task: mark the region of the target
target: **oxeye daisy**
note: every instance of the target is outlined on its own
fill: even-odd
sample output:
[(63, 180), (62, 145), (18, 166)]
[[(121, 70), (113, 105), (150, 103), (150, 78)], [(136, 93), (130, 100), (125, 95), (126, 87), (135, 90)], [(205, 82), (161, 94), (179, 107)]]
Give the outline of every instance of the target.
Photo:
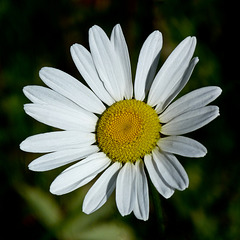
[(99, 175), (96, 181), (86, 195), (83, 204), (83, 212), (89, 214), (97, 210), (104, 204), (115, 189), (117, 208), (123, 217), (133, 212), (138, 219), (147, 220), (149, 216), (149, 199), (148, 182), (146, 172), (156, 189), (163, 197), (168, 198), (172, 196), (175, 190), (184, 190), (189, 186), (188, 175), (174, 154), (189, 157), (202, 157), (207, 153), (207, 149), (200, 143), (190, 138), (181, 135), (197, 130), (207, 124), (219, 115), (219, 110), (217, 106), (206, 106), (220, 95), (221, 88), (213, 86), (200, 88), (185, 95), (172, 103), (174, 99), (187, 83), (199, 58), (193, 56), (196, 45), (196, 37), (187, 37), (175, 48), (157, 73), (156, 72), (160, 53), (162, 46), (162, 34), (158, 31), (154, 31), (146, 40), (142, 46), (138, 60), (134, 84), (133, 83), (128, 49), (120, 25), (116, 25), (109, 38), (99, 26), (93, 26), (89, 31), (89, 39), (90, 51), (78, 44), (74, 44), (71, 48), (71, 55), (76, 66), (89, 88), (73, 77), (64, 72), (54, 68), (45, 67), (40, 70), (40, 78), (49, 87), (35, 86), (26, 86), (23, 90), (26, 97), (33, 102), (24, 106), (25, 112), (33, 118), (58, 130), (29, 137), (19, 145), (22, 150), (35, 153), (47, 153), (28, 164), (30, 170), (37, 171), (45, 171), (78, 161), (61, 173), (53, 182), (50, 187), (50, 192), (57, 195), (66, 194), (86, 184)]

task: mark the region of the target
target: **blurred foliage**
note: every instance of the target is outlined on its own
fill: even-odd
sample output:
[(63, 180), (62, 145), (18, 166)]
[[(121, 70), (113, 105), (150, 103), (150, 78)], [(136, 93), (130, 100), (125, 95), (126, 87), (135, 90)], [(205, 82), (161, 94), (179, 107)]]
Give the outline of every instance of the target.
[(0, 163), (1, 195), (0, 213), (3, 218), (2, 235), (10, 239), (20, 238), (42, 240), (60, 240), (141, 239), (159, 239), (159, 227), (156, 214), (158, 208), (151, 197), (151, 212), (149, 222), (138, 221), (134, 216), (121, 217), (116, 208), (114, 194), (100, 210), (90, 215), (83, 214), (81, 210), (83, 198), (92, 183), (72, 193), (59, 197), (51, 195), (48, 190), (50, 183), (64, 168), (42, 173), (29, 172), (27, 165), (38, 155), (20, 152), (19, 143), (29, 135), (50, 131), (50, 128), (33, 120), (24, 113), (23, 104), (27, 101), (22, 92), (22, 88), (26, 85), (34, 84), (43, 85), (38, 76), (38, 71), (44, 66), (52, 66), (61, 69), (82, 80), (74, 65), (69, 52), (70, 46), (76, 42), (88, 47), (88, 29), (95, 24), (99, 25), (109, 34), (116, 22), (121, 24), (128, 44), (131, 57), (133, 74), (136, 68), (137, 58), (143, 41), (153, 30), (158, 29), (163, 33), (164, 42), (160, 63), (161, 64), (177, 44), (188, 35), (197, 35), (198, 43), (195, 55), (201, 59), (182, 94), (202, 86), (217, 85), (223, 89), (223, 93), (215, 103), (220, 106), (221, 116), (207, 126), (189, 135), (203, 143), (208, 149), (208, 155), (202, 159), (179, 158), (189, 175), (190, 187), (183, 192), (177, 192), (168, 200), (162, 199), (165, 234), (166, 240), (185, 239), (207, 240), (212, 239), (238, 239), (240, 235), (240, 184), (239, 180), (240, 162), (237, 156), (237, 120), (231, 105), (238, 105), (238, 95), (239, 83), (236, 77), (231, 78), (226, 69), (224, 42), (223, 37), (224, 9), (222, 0), (188, 0), (184, 1), (170, 0), (113, 0), (43, 0), (39, 1), (23, 0), (0, 0), (0, 62), (1, 126), (0, 131), (1, 159)]

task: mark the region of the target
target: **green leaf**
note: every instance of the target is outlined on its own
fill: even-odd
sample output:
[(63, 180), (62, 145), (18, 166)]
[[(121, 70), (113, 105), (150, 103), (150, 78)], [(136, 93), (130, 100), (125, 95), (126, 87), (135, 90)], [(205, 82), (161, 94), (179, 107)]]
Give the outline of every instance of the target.
[(55, 226), (61, 222), (62, 218), (62, 213), (52, 195), (46, 193), (40, 189), (33, 187), (25, 185), (18, 185), (17, 190), (21, 196), (22, 196), (29, 206), (37, 219), (44, 225), (49, 228), (51, 228)]
[(112, 222), (100, 223), (95, 225), (91, 224), (87, 229), (81, 232), (78, 236), (74, 236), (71, 240), (114, 240), (134, 240), (136, 239), (133, 232), (130, 227), (129, 227), (121, 222), (117, 221), (110, 221)]

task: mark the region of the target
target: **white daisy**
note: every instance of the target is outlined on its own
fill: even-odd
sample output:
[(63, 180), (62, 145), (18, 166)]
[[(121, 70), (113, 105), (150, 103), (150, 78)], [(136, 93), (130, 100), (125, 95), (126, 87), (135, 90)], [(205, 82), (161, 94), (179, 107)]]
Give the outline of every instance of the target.
[(33, 103), (24, 105), (25, 112), (32, 117), (45, 124), (62, 130), (37, 135), (29, 137), (21, 143), (20, 148), (26, 152), (47, 153), (30, 163), (29, 168), (34, 171), (47, 171), (77, 161), (74, 165), (70, 166), (57, 177), (50, 186), (51, 193), (59, 195), (68, 193), (88, 183), (100, 173), (103, 172), (88, 192), (83, 203), (83, 211), (88, 214), (98, 210), (105, 202), (116, 188), (116, 202), (118, 209), (122, 216), (130, 214), (132, 210), (138, 219), (147, 220), (149, 216), (149, 198), (147, 178), (145, 172), (146, 168), (150, 178), (155, 187), (163, 197), (168, 198), (177, 190), (183, 190), (189, 186), (189, 180), (187, 174), (177, 159), (174, 154), (190, 157), (203, 157), (207, 152), (206, 148), (198, 142), (187, 137), (179, 136), (195, 130), (207, 124), (219, 115), (219, 110), (217, 106), (206, 106), (220, 95), (221, 91), (220, 87), (206, 87), (193, 91), (171, 103), (188, 81), (194, 68), (198, 61), (198, 57), (192, 58), (196, 44), (196, 37), (188, 37), (181, 42), (170, 55), (155, 76), (162, 44), (162, 34), (158, 31), (154, 31), (145, 41), (139, 55), (135, 79), (133, 87), (129, 53), (120, 25), (116, 25), (113, 30), (110, 39), (100, 27), (94, 25), (89, 31), (90, 52), (80, 44), (74, 44), (71, 48), (72, 57), (80, 73), (87, 83), (89, 88), (71, 76), (57, 69), (47, 67), (40, 69), (40, 77), (49, 88), (38, 86), (26, 86), (22, 91)]

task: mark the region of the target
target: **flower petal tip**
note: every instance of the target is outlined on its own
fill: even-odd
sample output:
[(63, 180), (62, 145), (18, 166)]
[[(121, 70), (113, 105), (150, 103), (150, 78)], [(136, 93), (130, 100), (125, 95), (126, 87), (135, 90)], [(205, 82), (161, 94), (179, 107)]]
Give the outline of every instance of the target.
[(29, 170), (34, 171), (38, 171), (35, 167), (33, 163), (31, 162), (28, 166)]
[(173, 191), (169, 191), (169, 192), (164, 194), (163, 196), (165, 199), (169, 199), (174, 193), (174, 189)]
[(136, 218), (143, 221), (147, 221), (149, 218), (149, 216), (136, 216)]
[(63, 194), (59, 193), (53, 184), (51, 184), (49, 189), (50, 193), (52, 193), (54, 195), (61, 195)]
[(198, 158), (205, 157), (207, 153), (207, 150), (206, 152), (202, 152), (202, 154), (198, 154), (200, 155), (196, 157)]
[(207, 152), (207, 148), (202, 145), (202, 148), (198, 150), (200, 151), (194, 156), (192, 157), (198, 158), (205, 157), (208, 151)]
[(85, 208), (83, 204), (82, 211), (82, 212), (88, 215), (92, 213), (94, 211), (90, 211), (92, 210), (86, 208), (86, 206)]
[(22, 88), (24, 95), (26, 95), (27, 90), (28, 92), (29, 86), (25, 86), (24, 88), (23, 86), (23, 90)]
[(194, 57), (193, 60), (195, 65), (199, 62), (199, 58), (198, 57)]
[(28, 165), (28, 169), (35, 172), (41, 172), (48, 171), (41, 166), (41, 165), (35, 163), (37, 162), (33, 161)]
[(222, 91), (222, 89), (220, 87), (216, 86), (215, 89), (216, 94), (216, 98), (221, 95)]
[(20, 150), (24, 151), (25, 152), (31, 152), (29, 151), (28, 150), (28, 145), (26, 139), (20, 143), (19, 146)]
[(19, 148), (23, 151), (24, 151), (24, 141), (19, 144)]

